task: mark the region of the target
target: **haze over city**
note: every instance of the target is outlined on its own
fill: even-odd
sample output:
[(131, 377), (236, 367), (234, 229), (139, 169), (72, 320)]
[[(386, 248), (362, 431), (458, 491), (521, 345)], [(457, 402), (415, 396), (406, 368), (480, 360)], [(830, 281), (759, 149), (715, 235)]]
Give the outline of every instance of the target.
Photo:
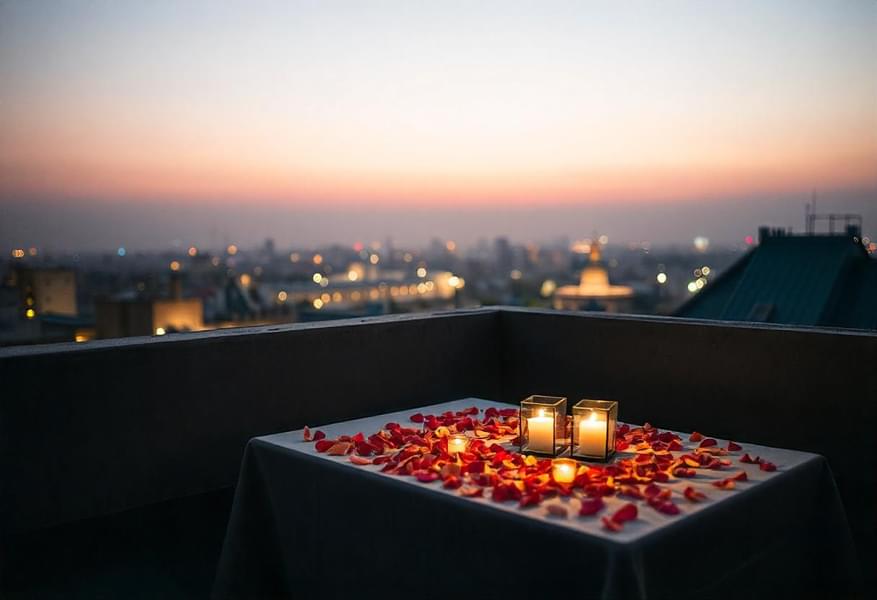
[(161, 248), (177, 240), (196, 244), (257, 243), (269, 235), (281, 243), (325, 243), (389, 237), (413, 244), (436, 234), (466, 243), (500, 234), (531, 241), (589, 234), (597, 227), (619, 241), (688, 243), (695, 234), (734, 244), (761, 225), (802, 226), (804, 205), (815, 195), (819, 209), (863, 214), (866, 234), (877, 220), (877, 40), (877, 3), (718, 2), (705, 11), (695, 2), (606, 5), (599, 3), (445, 3), (402, 5), (378, 2), (322, 3), (97, 2), (74, 4), (7, 2), (0, 5), (0, 131), (0, 238), (9, 245), (39, 245), (62, 249)]

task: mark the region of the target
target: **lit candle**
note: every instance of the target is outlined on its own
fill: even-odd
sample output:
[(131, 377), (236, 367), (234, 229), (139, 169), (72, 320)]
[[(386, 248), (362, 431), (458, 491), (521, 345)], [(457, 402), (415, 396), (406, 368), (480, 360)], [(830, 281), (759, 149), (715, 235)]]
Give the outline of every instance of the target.
[(554, 454), (554, 416), (544, 416), (544, 409), (540, 409), (537, 416), (528, 418), (528, 440), (527, 449), (531, 451)]
[(552, 463), (552, 476), (555, 482), (560, 483), (572, 483), (575, 479), (577, 471), (577, 462), (571, 459), (555, 459)]
[(578, 440), (578, 453), (585, 455), (598, 457), (602, 457), (606, 454), (607, 430), (607, 424), (604, 416), (595, 411), (591, 411), (590, 416), (579, 421)]
[(452, 455), (457, 453), (466, 452), (468, 441), (465, 435), (457, 434), (458, 435), (453, 435), (448, 438), (448, 454)]

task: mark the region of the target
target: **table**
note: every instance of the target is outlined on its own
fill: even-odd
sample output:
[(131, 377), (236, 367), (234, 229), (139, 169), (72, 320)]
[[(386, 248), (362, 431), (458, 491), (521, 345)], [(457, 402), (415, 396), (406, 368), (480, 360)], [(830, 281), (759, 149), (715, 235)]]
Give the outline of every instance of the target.
[[(494, 598), (546, 597), (552, 593), (584, 598), (784, 597), (823, 590), (837, 598), (854, 589), (856, 566), (847, 524), (826, 460), (818, 455), (743, 443), (744, 451), (778, 465), (777, 472), (766, 472), (734, 460), (733, 471), (745, 470), (748, 477), (733, 491), (720, 491), (709, 482), (729, 475), (723, 470), (665, 484), (678, 492), (691, 485), (710, 496), (702, 503), (678, 502), (681, 515), (665, 515), (641, 503), (638, 517), (619, 532), (608, 531), (597, 517), (578, 517), (578, 498), (555, 497), (534, 508), (521, 509), (516, 502), (495, 503), (488, 498), (465, 498), (441, 485), (379, 472), (379, 467), (353, 465), (346, 456), (329, 456), (317, 452), (313, 443), (303, 441), (302, 430), (252, 439), (246, 450), (214, 590), (216, 599), (266, 597), (373, 597), (439, 598), (480, 596)], [(475, 406), (482, 410), (506, 405), (472, 398), (320, 427), (330, 437), (375, 432), (390, 420), (409, 426), (408, 417), (415, 412), (435, 413)], [(563, 504), (570, 510), (567, 519), (549, 514), (551, 504)], [(606, 497), (608, 515), (627, 500)]]

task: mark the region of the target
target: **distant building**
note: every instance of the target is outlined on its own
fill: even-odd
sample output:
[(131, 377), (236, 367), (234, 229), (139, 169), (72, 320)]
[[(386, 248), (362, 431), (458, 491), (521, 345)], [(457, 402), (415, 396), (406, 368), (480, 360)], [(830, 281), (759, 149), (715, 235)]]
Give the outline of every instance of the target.
[(153, 335), (163, 335), (167, 333), (204, 330), (204, 311), (202, 299), (197, 297), (187, 298), (182, 297), (182, 285), (179, 277), (175, 275), (170, 280), (170, 297), (149, 298), (120, 296), (109, 300), (100, 300), (95, 303), (95, 330), (97, 338), (108, 338)]
[(581, 271), (579, 285), (560, 286), (555, 292), (553, 302), (554, 308), (564, 310), (590, 310), (610, 312), (627, 312), (631, 308), (635, 293), (631, 287), (610, 284), (608, 272), (601, 260), (600, 246), (596, 242), (590, 245), (590, 252), (589, 261)]
[(77, 316), (76, 279), (74, 271), (70, 269), (56, 268), (23, 268), (14, 270), (13, 277), (13, 285), (19, 290), (21, 310), (30, 318), (43, 315), (51, 315), (73, 317)]
[(862, 244), (859, 227), (849, 226), (844, 234), (794, 234), (762, 227), (759, 234), (759, 244), (676, 311), (676, 316), (707, 319), (867, 329), (877, 329), (877, 264)]

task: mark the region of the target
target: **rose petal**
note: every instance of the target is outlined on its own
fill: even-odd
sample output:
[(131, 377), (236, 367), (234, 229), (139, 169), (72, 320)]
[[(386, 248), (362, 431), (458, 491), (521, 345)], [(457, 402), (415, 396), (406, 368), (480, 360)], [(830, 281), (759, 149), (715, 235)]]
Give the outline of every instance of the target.
[(619, 532), (623, 530), (623, 523), (620, 523), (609, 517), (604, 516), (601, 520), (605, 528), (611, 531), (615, 532)]
[(415, 413), (409, 417), (410, 421), (416, 423), (423, 423), (424, 421), (424, 417), (422, 413)]
[(483, 488), (471, 486), (468, 486), (459, 488), (459, 492), (462, 496), (469, 497), (479, 497), (483, 496)]
[(595, 497), (593, 498), (583, 498), (581, 501), (581, 507), (579, 513), (582, 516), (589, 516), (594, 515), (605, 507), (605, 504), (602, 497)]
[(729, 440), (727, 446), (727, 450), (730, 451), (738, 451), (742, 450), (742, 446), (734, 442)]
[(443, 487), (450, 489), (455, 489), (460, 488), (463, 482), (461, 478), (457, 476), (450, 476), (445, 479), (443, 483)]
[(747, 453), (746, 453), (739, 459), (741, 463), (751, 464), (755, 464), (761, 461), (758, 457), (753, 458)]
[(549, 504), (546, 508), (549, 515), (560, 518), (568, 518), (568, 509), (564, 506), (560, 504)]
[(620, 523), (636, 519), (637, 518), (638, 512), (636, 505), (632, 503), (626, 503), (612, 515), (612, 519)]
[(334, 446), (336, 442), (331, 440), (327, 440), (323, 439), (324, 440), (319, 440), (315, 443), (315, 447), (316, 451), (321, 453), (325, 452), (330, 448)]
[(538, 492), (532, 492), (534, 493), (527, 494), (521, 497), (519, 504), (521, 508), (536, 506), (542, 501), (542, 495)]
[(777, 467), (774, 463), (768, 461), (763, 460), (759, 462), (759, 467), (761, 471), (771, 472), (776, 471)]
[(435, 471), (422, 469), (413, 472), (412, 474), (415, 476), (417, 480), (423, 483), (427, 483), (432, 482), (438, 479), (439, 475)]
[(303, 440), (306, 442), (312, 441), (312, 437), (311, 432), (308, 426), (305, 426), (303, 430)]
[(365, 465), (372, 464), (371, 460), (360, 456), (355, 454), (353, 454), (348, 457), (350, 462), (356, 465), (361, 465), (359, 466)]
[(707, 438), (702, 440), (699, 446), (701, 448), (705, 448), (715, 446), (717, 445), (717, 441), (715, 439), (711, 438)]
[(736, 485), (733, 479), (728, 478), (717, 481), (712, 482), (712, 486), (725, 490), (731, 490), (735, 489)]
[(694, 431), (691, 435), (690, 434), (689, 441), (694, 442), (698, 442), (704, 439), (704, 436), (698, 432)]
[(322, 440), (326, 438), (326, 434), (319, 430), (313, 433), (313, 440), (316, 441)]
[(707, 499), (707, 496), (701, 492), (690, 486), (685, 488), (683, 493), (684, 497), (690, 501), (695, 503), (700, 502)]
[(352, 446), (351, 442), (342, 441), (333, 443), (327, 450), (326, 453), (329, 455), (345, 455)]
[(729, 477), (729, 479), (737, 481), (747, 481), (748, 479), (747, 473), (745, 471), (741, 471)]

